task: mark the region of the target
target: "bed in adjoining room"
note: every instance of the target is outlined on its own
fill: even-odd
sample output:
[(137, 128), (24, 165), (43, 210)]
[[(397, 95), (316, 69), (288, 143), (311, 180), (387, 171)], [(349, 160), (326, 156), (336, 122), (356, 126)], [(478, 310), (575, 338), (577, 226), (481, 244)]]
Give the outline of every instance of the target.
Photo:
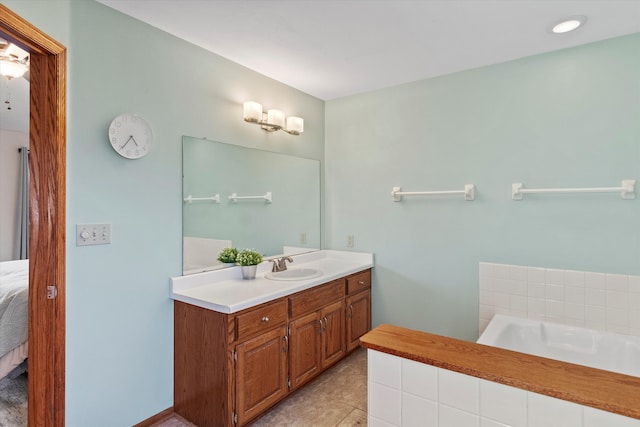
[(27, 359), (28, 351), (28, 283), (29, 261), (24, 260), (0, 262), (0, 380), (17, 368)]

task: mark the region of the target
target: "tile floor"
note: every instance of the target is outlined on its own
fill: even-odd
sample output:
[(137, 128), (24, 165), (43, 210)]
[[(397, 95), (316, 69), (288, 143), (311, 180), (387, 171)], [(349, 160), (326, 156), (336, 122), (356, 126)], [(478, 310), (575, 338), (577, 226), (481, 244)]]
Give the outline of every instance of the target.
[[(252, 424), (251, 427), (336, 427), (367, 426), (367, 354), (365, 349), (360, 348), (325, 372), (304, 387), (281, 402)], [(170, 419), (155, 424), (154, 427), (194, 427), (194, 425), (175, 415)]]

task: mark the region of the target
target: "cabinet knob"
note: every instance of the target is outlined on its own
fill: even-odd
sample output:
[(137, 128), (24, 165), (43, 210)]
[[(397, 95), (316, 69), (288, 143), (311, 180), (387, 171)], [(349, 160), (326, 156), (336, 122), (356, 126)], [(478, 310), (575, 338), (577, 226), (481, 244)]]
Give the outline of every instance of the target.
[(269, 318), (265, 316), (265, 317), (262, 318), (262, 322), (264, 323), (268, 323), (269, 322)]
[(362, 280), (358, 282), (360, 285), (364, 285), (365, 284), (364, 281), (362, 281)]

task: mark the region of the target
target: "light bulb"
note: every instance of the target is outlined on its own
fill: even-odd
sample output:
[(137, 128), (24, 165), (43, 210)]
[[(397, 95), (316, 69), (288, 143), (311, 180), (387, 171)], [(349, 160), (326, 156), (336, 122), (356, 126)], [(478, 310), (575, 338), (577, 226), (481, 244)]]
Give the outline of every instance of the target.
[(304, 121), (301, 117), (291, 116), (286, 119), (287, 124), (286, 129), (289, 133), (296, 135), (303, 133), (304, 129)]
[(275, 126), (279, 128), (283, 128), (285, 125), (285, 117), (284, 112), (274, 109), (270, 109), (267, 113), (267, 124)]

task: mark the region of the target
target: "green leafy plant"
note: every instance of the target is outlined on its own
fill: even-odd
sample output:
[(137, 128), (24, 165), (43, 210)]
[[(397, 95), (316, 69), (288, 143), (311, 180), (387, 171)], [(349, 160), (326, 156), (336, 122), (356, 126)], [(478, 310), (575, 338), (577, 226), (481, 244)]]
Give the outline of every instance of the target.
[(236, 261), (239, 265), (243, 266), (247, 266), (260, 264), (264, 260), (261, 254), (251, 249), (244, 249), (237, 254)]
[(217, 259), (219, 261), (223, 263), (235, 263), (238, 254), (238, 250), (235, 248), (230, 247), (228, 248), (224, 248), (220, 253)]

